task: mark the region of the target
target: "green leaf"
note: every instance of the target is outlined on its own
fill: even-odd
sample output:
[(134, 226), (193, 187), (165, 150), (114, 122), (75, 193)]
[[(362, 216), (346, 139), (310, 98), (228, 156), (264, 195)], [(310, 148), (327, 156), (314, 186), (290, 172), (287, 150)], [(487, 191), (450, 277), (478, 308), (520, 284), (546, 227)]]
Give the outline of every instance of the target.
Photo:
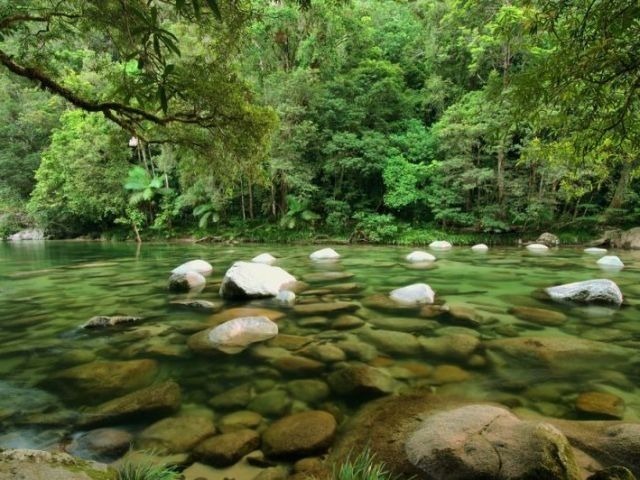
[(165, 87), (161, 84), (158, 88), (158, 96), (160, 103), (161, 108), (165, 116), (168, 110), (168, 101)]
[(206, 212), (211, 211), (213, 208), (211, 204), (202, 204), (204, 205), (200, 205), (195, 208), (194, 207), (193, 214), (195, 216), (199, 216)]
[(207, 212), (200, 218), (199, 222), (199, 226), (200, 228), (204, 228), (207, 226), (210, 215), (211, 217), (212, 212)]
[(194, 13), (197, 18), (200, 18), (201, 13), (200, 0), (192, 0), (193, 10), (194, 8)]

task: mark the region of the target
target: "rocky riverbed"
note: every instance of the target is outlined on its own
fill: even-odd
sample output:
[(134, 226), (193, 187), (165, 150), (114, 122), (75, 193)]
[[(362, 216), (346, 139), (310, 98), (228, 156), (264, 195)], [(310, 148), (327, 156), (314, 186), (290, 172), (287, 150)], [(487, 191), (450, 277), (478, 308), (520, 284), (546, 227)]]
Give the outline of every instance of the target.
[[(310, 257), (313, 249), (272, 249), (255, 264), (250, 260), (265, 251), (254, 247), (182, 249), (150, 246), (149, 260), (91, 246), (75, 257), (61, 255), (54, 244), (44, 251), (46, 261), (35, 262), (28, 252), (3, 251), (4, 273), (0, 300), (3, 311), (0, 398), (0, 447), (42, 449), (112, 465), (125, 461), (153, 461), (177, 466), (188, 479), (331, 478), (331, 467), (366, 444), (398, 474), (420, 478), (584, 478), (609, 467), (623, 467), (640, 476), (638, 364), (640, 290), (637, 286), (636, 256), (623, 252), (624, 270), (602, 270), (593, 254), (553, 248), (542, 254), (525, 250), (437, 248), (422, 253), (399, 249), (337, 249)], [(206, 259), (185, 270), (177, 260)], [(180, 274), (186, 277), (177, 294), (173, 285)], [(197, 273), (197, 281), (190, 288), (188, 272)]]

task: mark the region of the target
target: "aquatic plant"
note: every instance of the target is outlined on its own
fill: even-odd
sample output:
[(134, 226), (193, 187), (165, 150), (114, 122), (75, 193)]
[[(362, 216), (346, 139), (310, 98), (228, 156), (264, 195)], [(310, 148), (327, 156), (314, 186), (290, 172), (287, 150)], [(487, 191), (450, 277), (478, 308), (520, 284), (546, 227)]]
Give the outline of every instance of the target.
[(182, 478), (175, 468), (161, 465), (155, 465), (149, 462), (132, 462), (126, 461), (116, 468), (116, 480), (178, 480)]

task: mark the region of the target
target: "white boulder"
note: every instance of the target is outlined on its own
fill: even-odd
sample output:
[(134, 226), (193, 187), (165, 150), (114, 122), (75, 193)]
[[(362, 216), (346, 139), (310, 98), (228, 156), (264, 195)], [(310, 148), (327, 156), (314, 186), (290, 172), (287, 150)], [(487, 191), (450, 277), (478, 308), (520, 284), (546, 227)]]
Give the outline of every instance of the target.
[(275, 337), (278, 333), (278, 325), (266, 317), (256, 316), (258, 317), (241, 317), (223, 323), (212, 329), (208, 335), (210, 346), (227, 354), (239, 353), (252, 343), (263, 341)]
[(562, 301), (568, 301), (582, 303), (603, 303), (619, 305), (623, 303), (623, 295), (616, 283), (607, 279), (596, 279), (561, 285), (544, 289), (553, 300)]
[(204, 276), (211, 274), (213, 267), (207, 262), (203, 260), (199, 259), (186, 262), (175, 268), (170, 272), (173, 274), (184, 274), (191, 271), (196, 272)]
[(417, 250), (412, 252), (405, 257), (408, 262), (416, 263), (429, 262), (435, 261), (436, 257), (429, 253), (424, 251)]
[(390, 298), (398, 303), (407, 304), (430, 304), (434, 302), (435, 293), (434, 292), (429, 285), (422, 283), (418, 283), (393, 290), (390, 294)]
[(585, 253), (597, 255), (602, 255), (607, 253), (607, 249), (594, 247), (589, 247), (591, 248), (585, 248), (584, 251)]
[(222, 281), (220, 289), (220, 295), (224, 298), (240, 299), (245, 298), (255, 298), (276, 296), (285, 285), (296, 281), (296, 278), (281, 268), (263, 264), (238, 261), (234, 263), (227, 271)]
[(326, 248), (314, 252), (308, 257), (312, 260), (336, 260), (340, 258), (340, 254), (337, 253), (334, 249), (330, 248)]
[(543, 244), (534, 243), (526, 246), (527, 250), (531, 252), (538, 253), (545, 252), (549, 250), (549, 247)]
[(277, 259), (275, 257), (268, 253), (263, 253), (251, 259), (251, 262), (256, 263), (271, 265), (275, 263)]
[(438, 250), (445, 250), (450, 249), (452, 248), (452, 244), (450, 242), (446, 241), (434, 241), (429, 244), (430, 248)]
[(472, 252), (473, 251), (479, 253), (483, 253), (488, 251), (489, 249), (489, 247), (485, 244), (477, 244), (471, 247)]
[(602, 256), (597, 262), (597, 264), (604, 268), (611, 268), (620, 269), (624, 267), (624, 263), (616, 256)]
[(175, 292), (199, 292), (203, 290), (206, 284), (206, 280), (204, 276), (195, 271), (187, 271), (182, 273), (172, 273), (169, 279), (169, 290)]

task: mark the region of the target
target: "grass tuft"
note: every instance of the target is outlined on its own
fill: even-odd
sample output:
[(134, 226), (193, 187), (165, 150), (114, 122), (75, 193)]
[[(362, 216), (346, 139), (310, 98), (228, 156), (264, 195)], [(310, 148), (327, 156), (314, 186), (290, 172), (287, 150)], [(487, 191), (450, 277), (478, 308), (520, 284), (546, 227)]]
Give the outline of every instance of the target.
[(367, 448), (353, 458), (350, 454), (346, 461), (340, 465), (334, 468), (333, 477), (336, 480), (397, 480), (398, 477), (389, 472), (383, 462), (378, 461), (374, 453), (368, 448)]
[(117, 468), (116, 476), (116, 480), (178, 480), (182, 478), (180, 474), (174, 468), (160, 465), (154, 465), (150, 463), (135, 463), (126, 461)]

